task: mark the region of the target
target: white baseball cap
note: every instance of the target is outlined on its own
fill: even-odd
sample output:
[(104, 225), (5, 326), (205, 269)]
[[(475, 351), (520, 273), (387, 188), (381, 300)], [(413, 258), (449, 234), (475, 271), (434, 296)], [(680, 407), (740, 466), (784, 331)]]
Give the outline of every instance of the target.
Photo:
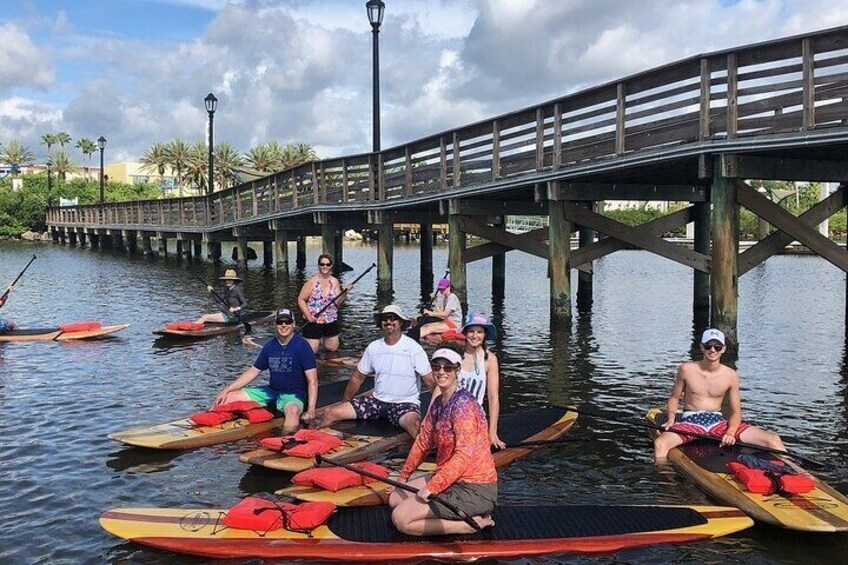
[(462, 356), (457, 352), (451, 349), (447, 348), (440, 348), (435, 351), (432, 355), (431, 360), (439, 359), (440, 358), (449, 361), (454, 364), (460, 364), (462, 361)]
[(725, 337), (724, 333), (719, 330), (714, 328), (710, 328), (705, 331), (702, 336), (701, 340), (701, 344), (705, 344), (711, 341), (718, 341), (721, 345), (725, 345)]

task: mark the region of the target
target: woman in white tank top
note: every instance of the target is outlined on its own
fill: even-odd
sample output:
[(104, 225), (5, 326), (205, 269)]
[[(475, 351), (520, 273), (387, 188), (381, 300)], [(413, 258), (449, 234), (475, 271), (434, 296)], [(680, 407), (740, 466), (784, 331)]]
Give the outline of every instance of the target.
[(473, 394), (482, 407), (485, 399), (488, 403), (487, 417), (489, 428), (489, 439), (492, 446), (498, 449), (504, 449), (505, 443), (498, 437), (499, 401), (499, 367), (496, 355), (486, 349), (486, 340), (494, 340), (497, 334), (494, 325), (484, 316), (480, 314), (469, 313), (461, 330), (466, 338), (466, 346), (458, 378), (460, 387), (464, 388)]

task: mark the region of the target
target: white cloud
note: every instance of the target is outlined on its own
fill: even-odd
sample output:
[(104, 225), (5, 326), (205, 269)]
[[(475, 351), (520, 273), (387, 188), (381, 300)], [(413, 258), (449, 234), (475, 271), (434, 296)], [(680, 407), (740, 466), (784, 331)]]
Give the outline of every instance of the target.
[(49, 55), (33, 43), (29, 35), (22, 29), (12, 23), (0, 24), (0, 94), (12, 89), (29, 86), (39, 88), (47, 88), (54, 82), (55, 73)]

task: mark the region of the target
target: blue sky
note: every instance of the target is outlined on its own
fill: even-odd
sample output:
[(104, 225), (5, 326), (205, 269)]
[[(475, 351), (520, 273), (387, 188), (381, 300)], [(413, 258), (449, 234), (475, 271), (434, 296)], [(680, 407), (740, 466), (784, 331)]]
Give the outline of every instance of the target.
[[(0, 19), (0, 143), (21, 139), (43, 160), (45, 150), (38, 141), (47, 132), (66, 131), (74, 138), (107, 136), (109, 160), (136, 159), (154, 142), (181, 138), (193, 143), (204, 138), (206, 119), (202, 98), (212, 90), (220, 100), (216, 121), (216, 141), (228, 141), (242, 151), (260, 142), (309, 143), (323, 156), (367, 152), (371, 145), (371, 35), (363, 0), (5, 0)], [(701, 53), (848, 23), (848, 0), (467, 0), (386, 0), (387, 8), (381, 35), (381, 80), (383, 147), (387, 147)]]

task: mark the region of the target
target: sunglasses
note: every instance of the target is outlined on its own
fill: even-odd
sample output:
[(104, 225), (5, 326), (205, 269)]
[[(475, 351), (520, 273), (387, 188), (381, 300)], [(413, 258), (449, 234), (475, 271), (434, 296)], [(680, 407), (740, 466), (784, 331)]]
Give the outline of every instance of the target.
[(332, 263), (326, 262), (319, 262), (318, 265), (321, 266), (332, 266)]
[(275, 321), (276, 325), (293, 325), (294, 321), (290, 319), (279, 319)]
[(724, 349), (724, 345), (718, 344), (706, 344), (701, 346), (705, 349), (705, 351), (713, 350), (717, 352), (719, 352), (723, 350)]
[(434, 362), (430, 364), (430, 366), (433, 372), (437, 372), (442, 371), (448, 372), (456, 370), (458, 367), (457, 365), (449, 363), (442, 363)]
[(390, 315), (385, 315), (381, 317), (381, 322), (396, 322), (401, 320), (401, 318), (393, 314), (388, 314)]

